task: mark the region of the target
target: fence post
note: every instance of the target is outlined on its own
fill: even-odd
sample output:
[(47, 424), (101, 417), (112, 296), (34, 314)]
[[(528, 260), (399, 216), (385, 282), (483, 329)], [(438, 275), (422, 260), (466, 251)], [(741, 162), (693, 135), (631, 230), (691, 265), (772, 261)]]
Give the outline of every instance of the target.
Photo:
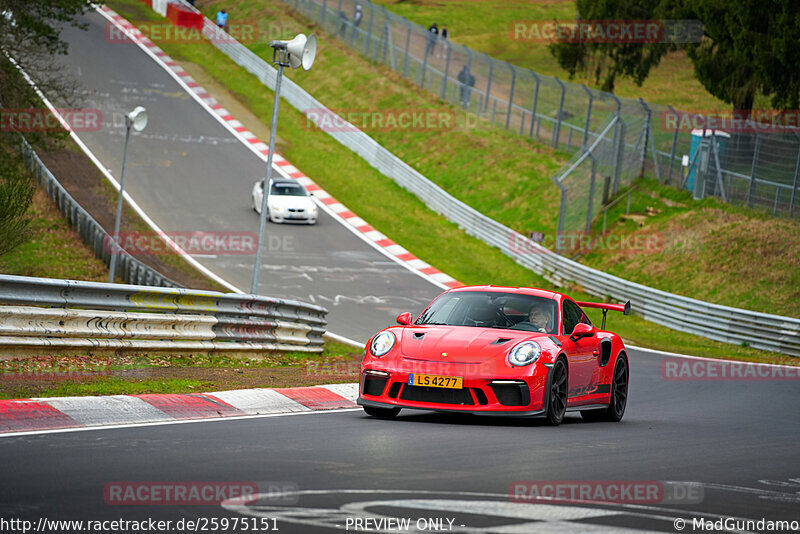
[(513, 101), (515, 86), (516, 75), (516, 71), (513, 65), (509, 61), (505, 64), (507, 64), (512, 74), (512, 78), (509, 96), (508, 105), (508, 110), (505, 124), (505, 128), (509, 130), (510, 124), (510, 119), (512, 111), (513, 105)]
[(557, 119), (553, 135), (552, 142), (552, 147), (558, 148), (560, 133), (561, 124), (562, 120), (565, 96), (565, 92), (566, 88), (564, 83), (557, 77), (554, 77), (555, 81), (558, 83), (561, 88), (561, 94), (559, 106), (556, 117)]
[(407, 78), (408, 76), (408, 63), (409, 55), (410, 39), (412, 30), (412, 26), (410, 22), (406, 21), (407, 27), (407, 36), (405, 46), (405, 52), (403, 66), (403, 76)]
[(588, 204), (587, 211), (586, 228), (586, 232), (589, 233), (591, 229), (593, 203), (596, 175), (596, 159), (592, 153), (590, 155), (592, 162), (592, 166), (590, 186)]
[(757, 132), (755, 142), (753, 158), (751, 166), (751, 172), (749, 188), (748, 193), (747, 200), (749, 207), (753, 207), (753, 198), (755, 190), (756, 182), (756, 178), (755, 174), (757, 169), (757, 163), (759, 154), (761, 139)]
[(717, 145), (716, 141), (715, 130), (712, 130), (711, 140), (711, 147), (715, 162), (717, 182), (723, 202), (728, 202), (727, 195), (724, 188), (724, 184), (721, 172), (721, 169), (719, 157), (717, 149)]
[(320, 17), (320, 24), (323, 29), (324, 29), (325, 25), (326, 12), (327, 6), (327, 0), (323, 0), (323, 3), (321, 8)]
[(493, 67), (494, 61), (487, 56), (489, 63), (489, 73), (487, 83), (486, 93), (486, 97), (484, 102), (484, 106), (483, 112), (486, 113), (488, 109), (489, 101), (490, 97), (492, 80), (493, 76)]
[[(668, 173), (666, 184), (671, 184), (671, 179), (674, 165), (674, 161), (676, 156), (677, 144), (680, 127), (680, 121), (676, 119), (676, 126), (672, 146), (670, 157)], [(672, 106), (668, 106), (670, 112), (677, 115), (677, 113)]]
[(441, 99), (446, 101), (446, 90), (449, 73), (452, 47), (445, 40), (444, 45), (446, 48), (446, 54), (445, 71), (444, 71), (440, 95)]
[(658, 166), (657, 156), (655, 151), (655, 147), (652, 133), (651, 118), (652, 113), (651, 110), (645, 101), (640, 97), (638, 100), (640, 104), (644, 109), (646, 114), (645, 121), (645, 137), (643, 145), (641, 161), (641, 168), (640, 175), (644, 176), (647, 147), (650, 143), (653, 157), (654, 169), (657, 179), (660, 183), (660, 172)]
[[(614, 152), (615, 162), (613, 176), (614, 189), (619, 180), (619, 175), (622, 163), (621, 152), (624, 146), (620, 141), (621, 137), (622, 122), (621, 115), (621, 101), (615, 95), (610, 94), (611, 98), (615, 101), (617, 106), (616, 115), (617, 121), (615, 125), (612, 143)], [(608, 203), (609, 195), (611, 188), (611, 184), (608, 180), (612, 180), (612, 176), (607, 176), (605, 181), (602, 201), (604, 205)]]
[(536, 136), (538, 140), (539, 135), (539, 131), (540, 123), (536, 120), (538, 101), (538, 97), (540, 85), (540, 78), (533, 70), (528, 71), (532, 74), (536, 82), (533, 99), (531, 114), (531, 121), (530, 128), (529, 137), (533, 137), (534, 123), (537, 123), (536, 132)]
[(800, 173), (800, 145), (798, 145), (798, 150), (794, 174), (793, 186), (790, 198), (789, 216), (793, 218), (794, 212), (794, 208), (798, 186), (798, 177)]
[(566, 195), (567, 193), (564, 187), (559, 181), (556, 182), (561, 192), (559, 215), (555, 244), (555, 250), (558, 254), (560, 251), (560, 237), (563, 233), (563, 229), (564, 219), (566, 207)]
[(593, 94), (583, 83), (582, 86), (589, 98), (589, 100), (585, 125), (582, 147), (585, 150), (587, 146), (593, 103)]
[(373, 25), (374, 15), (374, 4), (369, 3), (370, 9), (370, 14), (368, 30), (368, 34), (365, 39), (364, 55), (367, 56), (369, 55), (369, 49), (371, 45)]

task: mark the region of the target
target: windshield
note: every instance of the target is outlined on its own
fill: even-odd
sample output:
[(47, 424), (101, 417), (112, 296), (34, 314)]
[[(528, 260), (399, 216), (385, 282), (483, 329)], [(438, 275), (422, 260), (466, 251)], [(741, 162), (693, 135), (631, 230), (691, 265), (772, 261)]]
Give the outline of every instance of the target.
[(274, 183), (271, 188), (270, 195), (287, 196), (308, 196), (308, 194), (304, 188), (298, 184), (284, 183)]
[(429, 324), (500, 328), (535, 332), (554, 333), (557, 327), (556, 302), (552, 299), (528, 295), (494, 292), (463, 291), (443, 294), (432, 303), (420, 316), (414, 324), (420, 325)]

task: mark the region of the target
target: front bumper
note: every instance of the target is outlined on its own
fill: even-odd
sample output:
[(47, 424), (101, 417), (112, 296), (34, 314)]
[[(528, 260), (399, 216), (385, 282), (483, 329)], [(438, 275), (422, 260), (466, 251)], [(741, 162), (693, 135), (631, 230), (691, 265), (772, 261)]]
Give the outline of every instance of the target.
[(463, 377), (463, 389), (451, 389), (416, 386), (409, 384), (410, 371), (381, 369), (369, 365), (361, 370), (358, 405), (385, 408), (402, 408), (506, 416), (531, 416), (545, 414), (548, 386), (549, 366), (538, 362), (528, 367), (519, 368), (500, 375), (490, 374), (470, 373), (468, 369), (454, 369), (446, 375)]

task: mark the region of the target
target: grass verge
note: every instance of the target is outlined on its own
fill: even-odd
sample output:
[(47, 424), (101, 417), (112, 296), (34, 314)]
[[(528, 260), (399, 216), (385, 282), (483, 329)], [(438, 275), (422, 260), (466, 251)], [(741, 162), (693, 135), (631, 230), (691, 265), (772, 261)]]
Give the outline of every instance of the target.
[(328, 383), (357, 382), (362, 351), (339, 343), (326, 343), (323, 354), (293, 353), (175, 353), (158, 352), (142, 353), (123, 351), (74, 351), (43, 355), (34, 353), (9, 357), (0, 362), (0, 399), (39, 397), (160, 393), (193, 393), (250, 388), (308, 386)]

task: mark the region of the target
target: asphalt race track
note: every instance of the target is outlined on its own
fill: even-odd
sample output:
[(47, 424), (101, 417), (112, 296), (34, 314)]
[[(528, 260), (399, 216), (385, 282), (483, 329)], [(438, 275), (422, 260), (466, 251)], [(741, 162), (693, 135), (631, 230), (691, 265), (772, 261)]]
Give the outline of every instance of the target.
[[(585, 423), (573, 412), (559, 428), (547, 427), (542, 421), (435, 414), (406, 410), (393, 422), (366, 417), (359, 409), (146, 426), (0, 435), (0, 532), (21, 532), (21, 526), (1, 523), (9, 517), (33, 521), (31, 530), (43, 520), (172, 520), (165, 531), (324, 533), (337, 531), (432, 532), (694, 532), (693, 519), (800, 520), (800, 380), (753, 379), (674, 380), (664, 374), (665, 356), (630, 349), (631, 380), (628, 410), (622, 423)], [(86, 106), (101, 108), (109, 124), (101, 131), (80, 136), (115, 175), (121, 163), (124, 129), (119, 123), (122, 113), (141, 103), (148, 108), (152, 123), (132, 140), (126, 189), (164, 230), (257, 231), (257, 219), (249, 204), (249, 188), (263, 172), (263, 163), (189, 97), (159, 66), (134, 46), (103, 43), (103, 18), (89, 15), (90, 31), (65, 31), (72, 51), (66, 62), (88, 89)], [(392, 321), (399, 311), (416, 311), (440, 290), (376, 252), (323, 213), (317, 227), (268, 226), (270, 234), (293, 242), (266, 253), (261, 293), (314, 301), (329, 307), (331, 331), (361, 340)], [(538, 500), (512, 499), (518, 490), (557, 485), (560, 480), (583, 488), (656, 487), (659, 491), (642, 498)], [(241, 501), (202, 495), (197, 504), (170, 504), (165, 488), (194, 486), (257, 487), (259, 495)], [(249, 288), (252, 257), (200, 258), (202, 263), (239, 287)], [(115, 496), (126, 488), (146, 488), (123, 504)], [(45, 526), (38, 531), (69, 532), (77, 528)], [(103, 532), (134, 531), (118, 526), (86, 531)], [(408, 529), (388, 520), (409, 520)]]
[[(83, 107), (102, 111), (104, 127), (99, 131), (78, 133), (81, 139), (118, 180), (121, 170), (125, 134), (124, 115), (140, 104), (148, 109), (149, 121), (145, 131), (131, 133), (125, 182), (125, 189), (164, 232), (229, 232), (258, 234), (258, 217), (251, 207), (250, 193), (254, 183), (265, 174), (265, 163), (184, 91), (166, 71), (132, 42), (108, 38), (107, 20), (95, 12), (81, 19), (89, 25), (88, 31), (67, 27), (61, 35), (70, 45), (70, 54), (62, 60), (85, 90)], [(375, 250), (322, 210), (316, 226), (268, 224), (259, 288), (259, 294), (313, 302), (329, 309), (329, 331), (363, 342), (406, 310), (418, 312), (442, 290)], [(255, 255), (220, 255), (195, 259), (241, 290), (249, 291)]]
[[(523, 532), (619, 532), (621, 528), (674, 532), (674, 518), (733, 516), (747, 519), (800, 520), (800, 456), (796, 445), (800, 420), (800, 383), (793, 381), (678, 381), (662, 379), (660, 355), (631, 351), (631, 389), (628, 410), (622, 423), (585, 423), (574, 413), (558, 428), (547, 427), (539, 420), (486, 418), (405, 411), (394, 421), (371, 419), (358, 410), (90, 431), (0, 437), (0, 458), (4, 459), (0, 499), (0, 517), (100, 520), (144, 518), (179, 519), (255, 517), (275, 518), (280, 532), (344, 532), (347, 519), (370, 517), (442, 518), (454, 520), (452, 531)], [(635, 481), (668, 482), (660, 501), (673, 494), (680, 502), (622, 503), (618, 505), (515, 503), (508, 496), (515, 481)], [(204, 482), (257, 483), (266, 497), (238, 505), (107, 505), (104, 494), (105, 485), (132, 482)], [(688, 488), (689, 495), (669, 493), (668, 488)]]

